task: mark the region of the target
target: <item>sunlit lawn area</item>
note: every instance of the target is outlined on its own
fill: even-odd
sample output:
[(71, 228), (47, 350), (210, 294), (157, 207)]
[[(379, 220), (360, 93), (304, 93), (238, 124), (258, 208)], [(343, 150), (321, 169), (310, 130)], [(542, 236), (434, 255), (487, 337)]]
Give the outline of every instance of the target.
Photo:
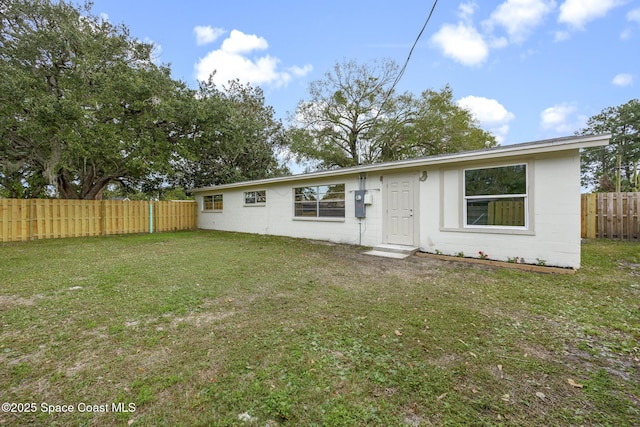
[(40, 241), (0, 245), (0, 393), (3, 401), (16, 403), (0, 412), (0, 425), (169, 426), (220, 425), (357, 425), (403, 426), (438, 425), (599, 425), (640, 426), (640, 243), (590, 240), (583, 245), (583, 267), (575, 276), (525, 272), (414, 257), (402, 261), (363, 256), (362, 248), (276, 237), (203, 231), (146, 235)]

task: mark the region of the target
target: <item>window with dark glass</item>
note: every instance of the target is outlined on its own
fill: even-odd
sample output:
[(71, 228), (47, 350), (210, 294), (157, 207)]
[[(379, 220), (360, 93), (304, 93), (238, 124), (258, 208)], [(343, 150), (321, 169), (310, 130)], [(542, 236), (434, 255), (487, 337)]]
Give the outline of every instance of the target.
[(294, 189), (294, 214), (296, 217), (339, 218), (344, 218), (345, 214), (345, 184), (335, 184), (333, 185), (313, 186), (299, 187)]
[(249, 205), (264, 204), (266, 203), (266, 192), (267, 191), (264, 190), (260, 191), (249, 191), (244, 193), (244, 196), (245, 204)]
[(487, 168), (464, 170), (465, 226), (471, 227), (476, 226), (527, 227), (527, 164), (521, 164), (513, 165)]

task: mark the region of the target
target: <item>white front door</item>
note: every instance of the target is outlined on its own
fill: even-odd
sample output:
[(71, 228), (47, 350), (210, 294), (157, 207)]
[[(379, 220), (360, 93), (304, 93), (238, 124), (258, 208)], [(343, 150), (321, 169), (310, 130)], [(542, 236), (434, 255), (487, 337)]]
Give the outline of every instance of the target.
[(414, 195), (413, 191), (414, 183), (414, 177), (411, 175), (403, 175), (401, 176), (390, 176), (387, 180), (387, 219), (386, 223), (387, 233), (387, 242), (390, 244), (396, 244), (414, 246)]

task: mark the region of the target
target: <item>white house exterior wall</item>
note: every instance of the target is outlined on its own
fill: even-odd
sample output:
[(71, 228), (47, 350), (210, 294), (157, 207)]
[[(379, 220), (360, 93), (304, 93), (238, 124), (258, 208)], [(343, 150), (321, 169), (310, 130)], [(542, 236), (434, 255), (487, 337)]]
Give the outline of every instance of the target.
[[(527, 263), (536, 263), (542, 260), (548, 265), (578, 268), (580, 264), (580, 220), (579, 155), (577, 150), (573, 153), (553, 153), (534, 158), (526, 157), (478, 164), (487, 167), (526, 162), (529, 170), (529, 219), (528, 230), (508, 231), (485, 229), (464, 229), (463, 224), (463, 170), (468, 167), (478, 167), (477, 163), (468, 163), (454, 167), (427, 169), (427, 179), (422, 182), (417, 178), (423, 171), (414, 169), (412, 173), (416, 176), (419, 223), (415, 224), (419, 232), (418, 244), (422, 251), (477, 257), (480, 250), (493, 259), (524, 258)], [(198, 194), (197, 199), (200, 210), (198, 226), (203, 229), (208, 229), (288, 236), (370, 246), (385, 243), (384, 216), (385, 204), (383, 200), (385, 183), (390, 175), (368, 173), (365, 187), (373, 202), (366, 207), (366, 218), (360, 220), (354, 217), (354, 192), (358, 187), (358, 175), (318, 179), (227, 189)], [(345, 218), (340, 220), (308, 219), (295, 218), (293, 212), (293, 188), (311, 185), (327, 185), (345, 183)], [(244, 205), (244, 191), (267, 190), (267, 203), (262, 206)], [(203, 195), (223, 194), (223, 212), (203, 211)]]
[(580, 267), (580, 166), (579, 151), (549, 154), (540, 157), (513, 159), (506, 161), (481, 164), (487, 167), (526, 162), (528, 166), (528, 185), (529, 219), (528, 230), (494, 230), (465, 228), (463, 224), (463, 170), (467, 167), (478, 167), (471, 164), (450, 168), (428, 170), (428, 179), (421, 184), (420, 210), (421, 232), (420, 249), (426, 252), (438, 252), (451, 255), (462, 253), (466, 256), (479, 257), (478, 251), (483, 251), (492, 259), (507, 261), (511, 258), (524, 258), (527, 263), (543, 262), (547, 265), (576, 268)]
[[(357, 244), (372, 246), (380, 243), (382, 216), (382, 198), (380, 187), (379, 175), (370, 174), (365, 184), (367, 191), (372, 197), (372, 204), (366, 207), (366, 217), (360, 221), (355, 215), (354, 191), (359, 188), (358, 175), (346, 176), (281, 183), (235, 189), (226, 189), (197, 194), (196, 199), (199, 207), (198, 228), (287, 236), (330, 241), (338, 243)], [(311, 219), (294, 217), (294, 188), (312, 185), (327, 185), (345, 183), (345, 219)], [(244, 191), (266, 190), (267, 201), (264, 206), (248, 206), (244, 204)], [(223, 212), (203, 211), (203, 196), (223, 193)]]
[[(413, 244), (425, 252), (478, 257), (479, 250), (494, 260), (524, 259), (526, 263), (544, 263), (551, 266), (580, 268), (580, 166), (579, 149), (607, 145), (610, 135), (563, 138), (447, 155), (311, 173), (307, 175), (271, 178), (265, 180), (194, 189), (200, 210), (198, 221), (199, 228), (287, 236), (369, 246), (391, 242), (391, 224), (399, 224), (392, 208), (387, 212), (389, 193), (386, 186), (388, 182), (409, 183), (404, 187), (413, 189), (412, 210), (405, 208), (402, 218), (404, 225), (408, 216), (413, 216)], [(490, 168), (522, 163), (527, 164), (527, 224), (523, 227), (486, 226), (482, 228), (464, 227), (464, 170), (468, 168)], [(315, 185), (330, 185), (345, 183), (345, 217), (338, 219), (295, 218), (294, 213), (294, 188)], [(360, 188), (359, 177), (366, 174), (365, 188), (372, 203), (366, 206), (366, 218), (360, 220), (355, 217), (354, 191)], [(244, 192), (267, 190), (265, 206), (247, 206), (244, 202)], [(203, 196), (223, 194), (223, 211), (217, 212), (204, 210)], [(406, 234), (395, 233), (394, 240), (405, 240)]]

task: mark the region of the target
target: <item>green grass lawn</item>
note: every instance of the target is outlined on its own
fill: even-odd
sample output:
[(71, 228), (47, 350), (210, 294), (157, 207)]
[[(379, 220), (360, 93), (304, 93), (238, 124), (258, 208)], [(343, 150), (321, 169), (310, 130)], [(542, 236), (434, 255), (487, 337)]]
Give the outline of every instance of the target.
[(132, 425), (136, 426), (255, 425), (369, 425), (392, 426), (447, 425), (612, 425), (640, 425), (640, 244), (627, 242), (589, 241), (583, 245), (583, 268), (575, 275), (541, 274), (413, 257), (403, 261), (364, 256), (361, 248), (277, 237), (203, 231), (115, 237), (52, 240), (0, 245), (0, 393), (2, 402), (13, 402), (12, 412), (0, 411), (0, 425)]

